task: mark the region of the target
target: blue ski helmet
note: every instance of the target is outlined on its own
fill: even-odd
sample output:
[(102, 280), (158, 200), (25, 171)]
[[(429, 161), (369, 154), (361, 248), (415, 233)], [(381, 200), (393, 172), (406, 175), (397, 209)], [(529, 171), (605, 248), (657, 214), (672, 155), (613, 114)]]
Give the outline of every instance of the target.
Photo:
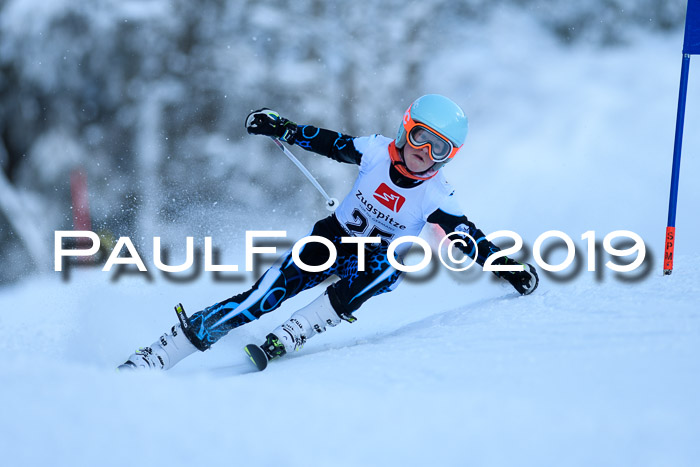
[(431, 151), (431, 159), (436, 162), (426, 173), (416, 174), (409, 171), (400, 164), (395, 164), (401, 173), (415, 179), (424, 180), (433, 177), (439, 169), (452, 159), (464, 143), (468, 130), (468, 120), (461, 108), (451, 100), (446, 97), (435, 94), (427, 94), (414, 101), (406, 111), (398, 131), (395, 143), (396, 147), (400, 149), (404, 147), (407, 142), (414, 148), (429, 146)]

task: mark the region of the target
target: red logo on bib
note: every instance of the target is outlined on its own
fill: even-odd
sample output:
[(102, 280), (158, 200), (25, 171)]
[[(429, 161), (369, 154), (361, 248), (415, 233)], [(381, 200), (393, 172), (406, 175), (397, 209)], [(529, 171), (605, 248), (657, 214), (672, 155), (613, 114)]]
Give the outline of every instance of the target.
[(382, 184), (378, 187), (373, 196), (383, 205), (395, 212), (398, 212), (401, 208), (405, 201), (405, 197), (397, 193), (384, 183), (380, 183)]

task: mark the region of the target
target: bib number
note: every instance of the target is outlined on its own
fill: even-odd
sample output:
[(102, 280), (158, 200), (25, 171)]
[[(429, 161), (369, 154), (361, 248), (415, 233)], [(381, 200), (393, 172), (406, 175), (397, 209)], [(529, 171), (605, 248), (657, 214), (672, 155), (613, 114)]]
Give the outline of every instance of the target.
[[(359, 209), (355, 208), (352, 213), (352, 215), (354, 222), (350, 222), (346, 223), (346, 228), (355, 236), (378, 237), (382, 240), (382, 243), (389, 244), (393, 238), (393, 235), (387, 232), (382, 230), (376, 226), (369, 228), (369, 221)], [(368, 229), (370, 233), (367, 233)]]

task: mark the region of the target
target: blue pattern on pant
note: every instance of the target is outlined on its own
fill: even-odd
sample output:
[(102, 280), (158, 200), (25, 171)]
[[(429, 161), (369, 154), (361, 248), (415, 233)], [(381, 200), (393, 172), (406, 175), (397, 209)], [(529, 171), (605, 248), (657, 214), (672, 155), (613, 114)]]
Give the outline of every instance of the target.
[[(386, 256), (386, 247), (383, 245), (373, 251), (365, 251), (366, 263), (365, 271), (358, 271), (358, 256), (347, 249), (349, 246), (340, 242), (341, 234), (335, 216), (318, 221), (310, 235), (322, 235), (333, 242), (338, 253), (336, 260), (330, 268), (320, 272), (307, 272), (300, 269), (294, 262), (290, 251), (265, 272), (261, 278), (247, 291), (201, 310), (190, 317), (191, 329), (203, 348), (208, 348), (231, 330), (252, 321), (277, 308), (286, 300), (296, 295), (300, 292), (316, 286), (332, 276), (341, 278), (329, 287), (332, 291), (336, 302), (344, 309), (337, 312), (349, 313), (357, 309), (371, 296), (393, 290), (402, 274), (391, 266)], [(325, 246), (314, 243), (307, 243), (299, 254), (301, 260), (308, 265), (322, 265), (328, 258), (328, 252)]]

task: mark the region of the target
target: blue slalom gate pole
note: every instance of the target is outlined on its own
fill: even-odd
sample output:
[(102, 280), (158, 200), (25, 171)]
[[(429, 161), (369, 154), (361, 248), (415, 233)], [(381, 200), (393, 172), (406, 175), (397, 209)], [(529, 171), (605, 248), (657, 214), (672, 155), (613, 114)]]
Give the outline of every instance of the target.
[(690, 54), (683, 54), (676, 125), (670, 193), (664, 260), (664, 274), (668, 275), (672, 273), (673, 265), (673, 258), (675, 242), (675, 229), (677, 202), (680, 173), (680, 168), (685, 111), (690, 60)]
[(664, 275), (672, 274), (676, 233), (675, 225), (680, 171), (681, 152), (687, 92), (690, 59), (691, 54), (700, 54), (700, 0), (688, 0), (687, 5), (684, 36), (680, 86), (676, 125), (671, 183), (664, 260)]

